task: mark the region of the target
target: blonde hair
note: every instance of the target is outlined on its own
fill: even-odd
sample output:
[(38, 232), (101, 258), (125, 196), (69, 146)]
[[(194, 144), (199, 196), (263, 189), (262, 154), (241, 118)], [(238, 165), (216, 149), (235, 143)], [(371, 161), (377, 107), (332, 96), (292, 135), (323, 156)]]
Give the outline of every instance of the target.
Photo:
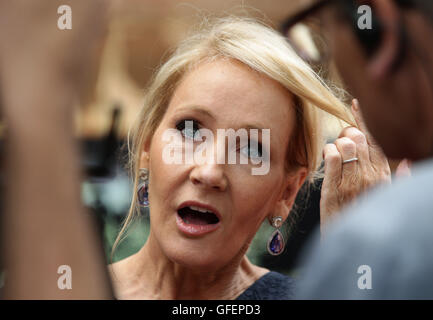
[[(321, 157), (324, 141), (320, 128), (320, 118), (318, 113), (320, 109), (352, 125), (353, 120), (345, 105), (317, 74), (295, 53), (283, 36), (263, 23), (252, 18), (229, 17), (206, 20), (200, 26), (200, 30), (182, 42), (168, 60), (160, 68), (153, 78), (145, 95), (144, 105), (137, 119), (137, 125), (128, 137), (129, 159), (129, 166), (134, 182), (134, 191), (138, 184), (138, 172), (141, 152), (145, 144), (149, 142), (162, 119), (168, 106), (173, 93), (185, 74), (202, 62), (223, 58), (237, 60), (250, 68), (275, 80), (288, 90), (294, 96), (296, 115), (296, 124), (287, 151), (286, 169), (290, 170), (300, 166), (308, 169), (310, 183), (313, 180), (321, 162)], [(113, 253), (125, 231), (139, 212), (135, 191), (128, 215), (113, 246)]]

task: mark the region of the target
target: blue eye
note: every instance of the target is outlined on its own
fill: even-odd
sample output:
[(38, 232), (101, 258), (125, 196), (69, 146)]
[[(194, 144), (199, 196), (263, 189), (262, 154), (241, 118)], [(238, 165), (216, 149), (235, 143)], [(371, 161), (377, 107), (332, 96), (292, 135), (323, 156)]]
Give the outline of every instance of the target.
[(253, 147), (249, 142), (248, 145), (240, 149), (241, 152), (246, 156), (250, 158), (258, 158), (262, 157), (262, 146), (260, 143), (256, 143), (255, 147), (254, 145)]
[(181, 121), (176, 124), (176, 129), (180, 131), (183, 136), (187, 139), (189, 139), (197, 141), (202, 141), (202, 138), (200, 132), (200, 128), (198, 122), (195, 120), (190, 119), (186, 119)]

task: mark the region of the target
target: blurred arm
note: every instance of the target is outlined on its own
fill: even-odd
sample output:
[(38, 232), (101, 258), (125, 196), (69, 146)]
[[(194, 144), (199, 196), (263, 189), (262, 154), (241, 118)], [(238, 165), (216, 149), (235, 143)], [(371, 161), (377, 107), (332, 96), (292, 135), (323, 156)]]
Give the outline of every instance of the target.
[[(56, 20), (44, 26), (47, 17), (41, 16), (43, 12), (56, 13), (57, 2), (50, 1), (31, 5), (28, 1), (1, 2), (4, 17), (14, 23), (13, 15), (19, 12), (33, 12), (34, 16), (20, 18), (19, 24), (11, 24), (9, 31), (14, 36), (9, 40), (7, 33), (0, 34), (2, 42), (1, 65), (2, 112), (7, 124), (6, 146), (4, 151), (5, 183), (4, 208), (2, 226), (2, 252), (6, 269), (6, 276), (4, 298), (11, 299), (99, 299), (112, 298), (111, 288), (101, 249), (99, 245), (95, 226), (81, 204), (80, 193), (81, 173), (79, 169), (78, 150), (73, 138), (73, 108), (83, 87), (83, 81), (80, 77), (80, 70), (76, 70), (77, 74), (71, 74), (74, 68), (89, 61), (90, 55), (83, 54), (83, 49), (91, 45), (78, 42), (95, 40), (79, 28), (80, 20), (75, 20), (76, 31), (60, 34), (55, 30)], [(58, 286), (58, 279), (63, 275), (58, 273), (58, 268), (64, 264), (71, 268), (72, 290), (61, 290)], [(76, 2), (75, 9), (86, 10), (85, 2)], [(30, 10), (29, 6), (39, 6), (37, 11)], [(39, 47), (37, 39), (42, 41)], [(26, 42), (30, 37), (32, 41)]]

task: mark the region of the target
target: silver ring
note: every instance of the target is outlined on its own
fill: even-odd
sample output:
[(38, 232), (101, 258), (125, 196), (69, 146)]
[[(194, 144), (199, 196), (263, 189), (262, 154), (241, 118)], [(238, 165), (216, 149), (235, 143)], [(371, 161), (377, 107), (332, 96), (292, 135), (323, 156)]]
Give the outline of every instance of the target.
[(358, 158), (356, 157), (342, 161), (342, 164), (346, 164), (351, 162), (358, 161)]

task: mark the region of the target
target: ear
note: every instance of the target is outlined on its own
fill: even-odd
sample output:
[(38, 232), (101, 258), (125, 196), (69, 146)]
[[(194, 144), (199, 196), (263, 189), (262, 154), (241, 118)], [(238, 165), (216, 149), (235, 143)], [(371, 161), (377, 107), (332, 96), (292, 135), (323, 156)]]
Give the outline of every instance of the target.
[(382, 40), (376, 52), (369, 61), (368, 66), (368, 71), (372, 78), (382, 78), (391, 72), (393, 66), (399, 54), (400, 48), (400, 20), (399, 11), (393, 0), (371, 0), (376, 18), (380, 21), (382, 28)]
[(143, 151), (142, 152), (140, 156), (140, 162), (139, 167), (142, 168), (148, 168), (149, 166), (149, 157), (147, 152)]
[(145, 142), (142, 149), (140, 156), (140, 160), (139, 167), (142, 168), (149, 168), (149, 164), (150, 156), (149, 158), (150, 144), (146, 142)]
[(308, 174), (307, 168), (301, 167), (293, 174), (288, 175), (281, 197), (276, 204), (273, 215), (269, 218), (271, 222), (273, 216), (281, 216), (285, 222), (294, 204), (297, 195), (299, 190), (302, 186)]

